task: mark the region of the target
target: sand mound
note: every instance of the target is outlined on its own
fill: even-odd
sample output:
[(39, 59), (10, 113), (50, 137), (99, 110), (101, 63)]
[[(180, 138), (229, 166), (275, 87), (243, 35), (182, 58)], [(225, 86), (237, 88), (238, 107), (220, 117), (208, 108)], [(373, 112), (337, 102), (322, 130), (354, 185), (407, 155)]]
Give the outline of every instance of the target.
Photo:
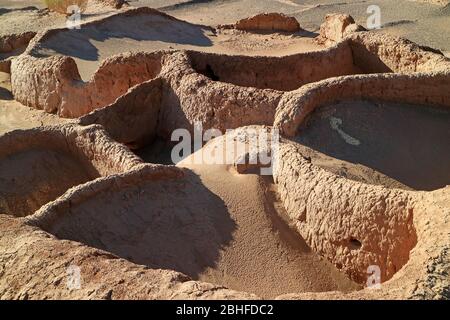
[[(144, 181), (119, 190), (111, 189), (103, 190), (92, 199), (87, 199), (72, 207), (69, 212), (62, 213), (49, 224), (36, 222), (38, 226), (62, 239), (72, 240), (110, 252), (129, 261), (155, 269), (162, 268), (181, 272), (194, 279), (225, 286), (232, 289), (252, 292), (265, 297), (274, 297), (280, 294), (294, 292), (341, 290), (346, 291), (357, 286), (341, 275), (328, 263), (321, 260), (309, 250), (306, 244), (297, 239), (295, 233), (286, 226), (279, 231), (267, 215), (271, 209), (265, 209), (264, 194), (264, 185), (256, 176), (241, 178), (222, 168), (208, 168), (206, 172), (184, 171), (184, 177), (176, 180)], [(230, 203), (242, 203), (242, 196), (248, 192), (255, 195), (254, 200), (246, 199), (247, 206), (229, 207)], [(234, 191), (241, 184), (248, 185), (239, 198)], [(39, 219), (46, 219), (48, 212)], [(255, 239), (255, 232), (260, 235)]]
[[(372, 32), (359, 32), (356, 24), (328, 17), (320, 36), (331, 46), (322, 50), (279, 57), (254, 57), (187, 50), (122, 53), (105, 60), (87, 83), (81, 79), (77, 63), (72, 57), (46, 52), (59, 39), (66, 41), (77, 34), (64, 29), (47, 31), (34, 38), (25, 53), (11, 62), (11, 85), (15, 98), (33, 107), (76, 119), (77, 123), (14, 132), (1, 136), (0, 177), (10, 189), (1, 191), (0, 199), (6, 214), (26, 217), (20, 220), (0, 215), (1, 244), (0, 261), (5, 261), (0, 279), (0, 298), (172, 298), (254, 298), (259, 297), (300, 298), (448, 298), (449, 241), (447, 236), (449, 225), (448, 154), (445, 142), (448, 135), (450, 64), (442, 55), (400, 38)], [(90, 39), (125, 38), (143, 35), (134, 27), (121, 33), (111, 21), (133, 19), (141, 25), (155, 20), (172, 27), (183, 26), (196, 33), (191, 38), (209, 41), (216, 29), (185, 23), (151, 9), (137, 9), (84, 25), (87, 33), (73, 43), (88, 43)], [(145, 163), (128, 149), (125, 144), (139, 154), (154, 153), (147, 161), (166, 157), (173, 129), (184, 129), (186, 134), (195, 134), (198, 121), (203, 125), (203, 132), (215, 127), (221, 135), (174, 166)], [(262, 154), (251, 139), (260, 135), (254, 132), (281, 133), (262, 146), (273, 166), (272, 176), (262, 176), (263, 163), (241, 164)], [(217, 155), (230, 153), (226, 141), (243, 141), (248, 148), (240, 150), (224, 163), (192, 162), (200, 154)], [(79, 290), (66, 290), (67, 265), (78, 268), (84, 284)], [(88, 45), (69, 49), (70, 55), (99, 53)], [(24, 186), (13, 182), (20, 170), (26, 173)], [(383, 282), (378, 290), (365, 288), (371, 280)], [(404, 130), (412, 125), (426, 131), (426, 135)], [(156, 39), (167, 37), (166, 31), (155, 32)], [(34, 191), (47, 188), (46, 198)], [(439, 166), (431, 161), (443, 160)]]

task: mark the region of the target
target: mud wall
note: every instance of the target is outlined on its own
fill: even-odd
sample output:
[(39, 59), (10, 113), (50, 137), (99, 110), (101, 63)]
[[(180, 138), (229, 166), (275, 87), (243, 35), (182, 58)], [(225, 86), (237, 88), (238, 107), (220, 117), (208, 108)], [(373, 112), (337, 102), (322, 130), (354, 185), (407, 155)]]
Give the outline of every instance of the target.
[(99, 177), (127, 171), (143, 162), (123, 146), (111, 140), (99, 126), (82, 127), (71, 125), (51, 127), (37, 128), (26, 130), (17, 130), (6, 134), (0, 137), (0, 178), (1, 182), (0, 193), (0, 212), (17, 216), (23, 216), (31, 214), (44, 204), (55, 199), (71, 187)]
[(204, 129), (215, 128), (223, 131), (251, 124), (261, 124), (272, 125), (277, 105), (283, 92), (267, 89), (242, 87), (227, 83), (213, 80), (197, 72), (192, 67), (189, 59), (189, 55), (185, 52), (176, 52), (167, 58), (161, 74), (167, 85), (163, 87), (163, 97), (159, 130), (163, 136), (169, 136), (174, 129), (181, 128), (192, 129), (195, 121), (201, 121)]
[(67, 208), (85, 202), (90, 199), (95, 197), (99, 193), (103, 191), (116, 190), (137, 185), (147, 180), (172, 179), (183, 177), (183, 170), (172, 166), (155, 165), (147, 164), (142, 164), (134, 166), (134, 168), (125, 172), (88, 182), (87, 184), (75, 187), (71, 192), (64, 195), (56, 200), (44, 206), (34, 214), (26, 219), (27, 224), (38, 226), (44, 230), (50, 231), (61, 218), (63, 215), (67, 214)]
[(348, 41), (352, 51), (355, 65), (366, 73), (393, 72), (401, 73), (422, 72), (436, 72), (450, 70), (450, 60), (435, 50), (430, 48), (422, 47), (408, 40), (388, 35), (383, 33), (361, 32), (357, 32), (347, 37), (344, 41)]
[(103, 108), (96, 110), (81, 118), (79, 122), (81, 125), (98, 124), (102, 125), (109, 134), (117, 141), (123, 143), (132, 148), (138, 148), (150, 142), (156, 137), (158, 121), (161, 107), (162, 91), (162, 79), (158, 78), (133, 87), (129, 92), (119, 98), (112, 104)]
[(274, 176), (278, 191), (286, 210), (300, 233), (315, 252), (321, 254), (356, 281), (360, 283), (366, 283), (368, 266), (376, 265), (380, 268), (382, 281), (388, 280), (408, 261), (410, 250), (415, 246), (417, 239), (413, 223), (413, 203), (408, 194), (400, 190), (391, 190), (359, 183), (337, 176), (313, 165), (305, 159), (292, 143), (281, 143), (277, 169)]
[(296, 91), (291, 92), (284, 95), (278, 107), (274, 125), (279, 128), (282, 134), (290, 137), (295, 136), (299, 125), (314, 109), (326, 104), (346, 99), (372, 99), (383, 101), (450, 107), (450, 72), (434, 73), (390, 74), (376, 74), (360, 76), (348, 76), (329, 79), (305, 86)]
[(268, 88), (283, 91), (287, 91), (294, 90), (307, 83), (318, 81), (326, 78), (351, 74), (360, 73), (360, 71), (354, 66), (350, 46), (346, 43), (341, 43), (336, 46), (322, 51), (304, 53), (282, 57), (261, 57), (239, 56), (231, 56), (216, 54), (211, 54), (189, 51), (188, 54), (193, 67), (196, 71), (207, 76), (212, 79), (241, 86), (264, 89)]
[(267, 89), (247, 88), (214, 81), (203, 75), (197, 73), (191, 66), (185, 52), (176, 52), (164, 57), (164, 63), (158, 78), (135, 86), (109, 106), (96, 110), (80, 119), (80, 124), (85, 125), (94, 123), (103, 125), (110, 134), (118, 141), (137, 148), (147, 143), (157, 136), (169, 139), (174, 129), (183, 128), (193, 132), (195, 122), (201, 122), (204, 130), (214, 128), (223, 131), (253, 124), (272, 125), (277, 107), (283, 92)]
[(79, 117), (97, 108), (102, 107), (111, 103), (133, 86), (153, 78), (157, 76), (161, 68), (162, 51), (153, 53), (129, 53), (109, 58), (104, 61), (89, 82), (82, 82), (75, 62), (71, 57), (54, 56), (47, 58), (36, 58), (27, 54), (13, 60), (11, 66), (11, 79), (12, 91), (15, 99), (28, 106), (54, 113), (64, 117), (72, 118)]

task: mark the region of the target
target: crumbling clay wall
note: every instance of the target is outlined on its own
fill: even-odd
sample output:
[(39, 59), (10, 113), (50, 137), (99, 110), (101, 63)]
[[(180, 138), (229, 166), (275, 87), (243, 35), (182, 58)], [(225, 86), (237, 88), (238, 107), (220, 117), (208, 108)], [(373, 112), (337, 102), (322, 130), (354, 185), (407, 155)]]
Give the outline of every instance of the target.
[(223, 131), (251, 124), (272, 124), (276, 108), (283, 93), (275, 90), (242, 87), (219, 81), (214, 81), (206, 76), (197, 72), (192, 66), (187, 52), (180, 51), (173, 54), (168, 57), (161, 73), (167, 85), (163, 87), (163, 95), (159, 131), (164, 136), (170, 136), (173, 130), (180, 128), (192, 129), (194, 122), (202, 122), (203, 129), (215, 128)]
[(36, 34), (35, 32), (23, 32), (25, 33), (6, 35), (0, 36), (0, 55), (3, 54), (3, 59), (0, 58), (0, 72), (10, 73), (11, 60), (13, 56), (18, 54), (25, 50), (26, 47), (31, 40)]
[(354, 63), (365, 73), (381, 72), (379, 70), (386, 72), (408, 73), (415, 72), (434, 72), (450, 70), (450, 60), (441, 54), (429, 48), (422, 47), (408, 40), (388, 35), (383, 33), (379, 34), (368, 32), (359, 32), (348, 36), (354, 57)]
[(12, 91), (15, 99), (26, 105), (49, 112), (56, 112), (59, 116), (72, 118), (81, 116), (97, 108), (110, 104), (126, 92), (130, 87), (156, 77), (161, 69), (161, 60), (162, 52), (153, 53), (129, 53), (109, 58), (104, 61), (89, 82), (85, 83), (81, 80), (75, 61), (71, 57), (54, 56), (46, 58), (36, 58), (26, 54), (14, 59), (11, 66), (11, 79)]
[[(62, 241), (38, 228), (24, 224), (21, 220), (13, 218), (0, 214), (0, 246), (7, 249), (0, 251), (0, 257), (2, 272), (2, 280), (0, 284), (0, 299), (7, 299), (156, 299), (257, 299), (255, 295), (235, 291), (211, 284), (192, 280), (181, 273), (169, 270), (153, 269), (144, 266), (140, 266), (99, 249), (91, 248), (73, 241)], [(66, 281), (68, 269), (72, 266), (79, 267), (82, 275), (80, 290), (68, 290)]]
[(95, 123), (103, 125), (110, 134), (117, 140), (134, 148), (138, 148), (153, 140), (157, 135), (169, 140), (173, 130), (183, 128), (192, 132), (196, 122), (201, 122), (204, 130), (212, 128), (221, 130), (232, 129), (251, 124), (272, 125), (275, 115), (276, 109), (283, 92), (268, 89), (246, 88), (212, 80), (205, 76), (196, 72), (191, 66), (186, 52), (175, 52), (164, 57), (164, 62), (159, 78), (135, 86), (109, 106), (96, 110), (80, 119), (80, 124), (85, 125)]
[(323, 105), (345, 99), (371, 99), (383, 101), (450, 107), (450, 72), (442, 72), (438, 73), (385, 74), (379, 74), (348, 76), (329, 79), (307, 85), (297, 90), (284, 95), (278, 107), (274, 125), (279, 128), (283, 135), (291, 137), (296, 135), (299, 124), (314, 110)]
[[(160, 76), (163, 78), (163, 102), (171, 100), (162, 109), (166, 118), (171, 119), (171, 114), (179, 113), (179, 104), (186, 114), (196, 112), (196, 120), (208, 121), (213, 118), (222, 117), (214, 124), (221, 125), (228, 116), (220, 112), (236, 112), (248, 118), (246, 106), (256, 103), (261, 104), (261, 110), (267, 111), (272, 108), (273, 99), (266, 103), (265, 98), (281, 94), (253, 90), (254, 88), (287, 91), (295, 90), (302, 86), (329, 78), (357, 74), (399, 72), (404, 73), (438, 71), (449, 70), (450, 61), (441, 55), (420, 47), (405, 40), (381, 34), (368, 32), (354, 32), (356, 24), (347, 24), (344, 30), (352, 31), (344, 39), (328, 49), (282, 57), (261, 57), (235, 56), (189, 51), (159, 51), (151, 53), (127, 53), (108, 58), (101, 65), (90, 81), (86, 82), (81, 81), (75, 61), (71, 57), (55, 56), (45, 58), (33, 56), (34, 48), (38, 48), (40, 43), (63, 29), (48, 31), (33, 39), (26, 53), (13, 61), (11, 65), (11, 79), (13, 96), (21, 103), (66, 117), (79, 117), (92, 111), (114, 103), (117, 98), (123, 95), (134, 86)], [(185, 128), (192, 119), (180, 116), (173, 123)], [(131, 10), (122, 14), (161, 14), (156, 11), (144, 12)], [(265, 121), (249, 122), (243, 121), (243, 125), (259, 123), (269, 124)], [(329, 18), (324, 25), (331, 23)], [(329, 35), (325, 32), (323, 38)]]
[(300, 25), (296, 18), (287, 16), (281, 13), (264, 13), (240, 20), (233, 26), (238, 30), (251, 31), (277, 31), (294, 33), (301, 30)]
[(0, 212), (18, 216), (24, 216), (32, 213), (45, 203), (55, 199), (70, 188), (96, 178), (129, 170), (142, 162), (142, 161), (123, 146), (111, 140), (99, 126), (93, 126), (83, 127), (71, 125), (47, 127), (13, 131), (0, 137), (0, 205)]
[[(69, 56), (56, 56), (44, 57), (38, 52), (42, 44), (56, 34), (67, 31), (67, 28), (59, 28), (41, 32), (31, 41), (25, 53), (13, 61), (11, 65), (11, 82), (12, 92), (16, 100), (28, 106), (69, 118), (75, 118), (86, 114), (95, 109), (109, 105), (135, 85), (147, 81), (156, 77), (161, 69), (162, 59), (165, 51), (151, 52), (125, 53), (105, 59), (88, 82), (82, 81), (75, 61)], [(145, 15), (159, 15), (171, 20), (178, 21), (177, 19), (149, 7), (141, 7), (124, 11), (106, 18), (85, 23), (82, 27), (95, 27), (118, 17), (123, 17)]]
[(316, 40), (319, 43), (331, 46), (343, 40), (345, 36), (354, 32), (366, 30), (361, 26), (356, 24), (354, 20), (350, 15), (337, 13), (333, 13), (325, 15), (325, 22), (321, 25), (320, 29), (320, 33)]
[(409, 195), (400, 190), (391, 190), (381, 187), (368, 185), (346, 179), (314, 166), (302, 156), (293, 143), (281, 143), (277, 169), (273, 177), (277, 184), (279, 193), (288, 214), (300, 233), (315, 252), (321, 254), (356, 281), (363, 284), (367, 279), (368, 267), (374, 265), (380, 268), (382, 281), (388, 280), (408, 261), (410, 250), (415, 246), (417, 239), (413, 223), (413, 207)]
[(190, 51), (188, 53), (191, 62), (194, 69), (198, 72), (205, 75), (214, 80), (234, 84), (240, 86), (262, 88), (269, 88), (282, 91), (287, 91), (294, 90), (305, 84), (321, 80), (326, 78), (351, 74), (360, 73), (359, 69), (355, 68), (352, 57), (352, 53), (348, 43), (340, 43), (339, 45), (322, 51), (303, 53), (282, 57), (261, 57), (239, 56), (231, 56)]
[[(224, 105), (219, 103), (220, 96), (209, 90), (213, 87), (232, 96), (240, 95), (241, 103), (252, 96), (250, 92), (258, 92), (252, 88), (283, 90), (293, 90), (304, 84), (334, 76), (359, 73), (353, 64), (350, 47), (344, 43), (326, 51), (302, 54), (280, 58), (231, 56), (192, 52), (188, 52), (183, 59), (176, 58), (177, 53), (164, 52), (124, 54), (112, 57), (104, 61), (90, 81), (85, 84), (80, 78), (75, 61), (69, 57), (54, 56), (47, 58), (36, 58), (29, 55), (21, 56), (14, 60), (11, 67), (12, 89), (15, 99), (29, 106), (51, 112), (55, 112), (64, 117), (79, 117), (93, 110), (109, 105), (135, 85), (157, 77), (161, 72), (163, 65), (167, 65), (165, 75), (169, 83), (178, 87), (179, 80), (191, 78), (193, 82), (190, 89), (183, 89), (184, 92), (204, 88), (210, 99), (213, 93), (216, 97), (208, 102), (213, 103), (218, 107)], [(182, 74), (176, 68), (178, 63), (186, 73)], [(245, 94), (241, 86), (250, 87)], [(261, 98), (258, 103), (266, 103)], [(42, 70), (37, 79), (38, 70)], [(193, 73), (205, 76), (201, 78)], [(30, 95), (29, 88), (34, 88)], [(337, 65), (334, 61), (341, 61)], [(204, 87), (202, 83), (209, 83)], [(225, 109), (232, 110), (225, 105)], [(180, 77), (172, 82), (175, 77)], [(189, 99), (194, 99), (191, 94)]]
[(320, 34), (317, 38), (318, 42), (329, 46), (333, 46), (342, 41), (348, 41), (351, 48), (355, 65), (365, 73), (394, 72), (403, 73), (441, 71), (450, 69), (450, 61), (444, 57), (441, 53), (436, 50), (418, 45), (408, 40), (383, 33), (368, 32), (361, 26), (355, 23), (354, 19), (349, 15), (336, 13), (327, 15), (320, 29)]
[(25, 47), (36, 34), (35, 32), (23, 32), (25, 33), (18, 34), (6, 35), (0, 36), (0, 53), (9, 53), (20, 48), (21, 48)]
[(124, 95), (120, 97), (112, 104), (103, 108), (94, 111), (80, 118), (79, 124), (84, 125), (94, 124), (99, 124), (117, 141), (125, 144), (133, 149), (141, 147), (152, 141), (157, 136), (159, 115), (161, 110), (162, 88), (163, 82), (161, 78), (148, 81), (134, 87)]

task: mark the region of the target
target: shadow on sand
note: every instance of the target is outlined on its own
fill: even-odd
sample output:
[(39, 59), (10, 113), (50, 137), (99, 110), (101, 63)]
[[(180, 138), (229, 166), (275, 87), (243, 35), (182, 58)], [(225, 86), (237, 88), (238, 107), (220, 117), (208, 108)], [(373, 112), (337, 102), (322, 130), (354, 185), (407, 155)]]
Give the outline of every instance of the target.
[(200, 273), (209, 267), (214, 267), (221, 251), (232, 239), (232, 234), (236, 227), (223, 201), (204, 186), (197, 175), (187, 169), (185, 178), (174, 180), (146, 181), (137, 186), (131, 186), (118, 190), (103, 191), (92, 199), (83, 202), (71, 208), (49, 231), (60, 238), (77, 241), (112, 253), (131, 262), (155, 268), (176, 270), (196, 279)]
[[(98, 61), (100, 56), (99, 50), (91, 41), (104, 42), (111, 39), (121, 39), (124, 47), (124, 51), (128, 51), (132, 49), (133, 44), (126, 40), (130, 40), (143, 42), (148, 41), (156, 41), (168, 43), (173, 43), (203, 47), (212, 46), (212, 41), (206, 36), (206, 32), (211, 31), (209, 28), (200, 26), (154, 14), (139, 14), (135, 16), (115, 16), (107, 18), (101, 24), (85, 26), (79, 29), (73, 29), (62, 31), (52, 36), (43, 43), (42, 47), (63, 55), (70, 56), (90, 61)], [(42, 57), (47, 55), (42, 51), (34, 52), (35, 56)]]
[(306, 123), (300, 129), (296, 142), (334, 158), (365, 166), (381, 173), (415, 190), (433, 190), (444, 187), (450, 183), (450, 111), (424, 106), (366, 101), (341, 102), (340, 103), (320, 108), (314, 112)]

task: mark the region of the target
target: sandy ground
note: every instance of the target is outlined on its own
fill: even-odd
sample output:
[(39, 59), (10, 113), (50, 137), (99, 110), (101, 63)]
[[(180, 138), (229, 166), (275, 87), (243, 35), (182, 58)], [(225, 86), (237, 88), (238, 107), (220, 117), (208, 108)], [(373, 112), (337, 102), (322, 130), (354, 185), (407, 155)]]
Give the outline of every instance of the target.
[(0, 0), (0, 8), (9, 9), (21, 8), (32, 7), (40, 8), (41, 9), (45, 7), (44, 2), (43, 0)]
[[(18, 153), (4, 159), (0, 164), (0, 191), (3, 196), (1, 209), (7, 212), (14, 212), (19, 216), (24, 216), (32, 214), (43, 205), (54, 200), (60, 196), (67, 190), (72, 187), (86, 182), (92, 179), (88, 173), (86, 168), (72, 157), (61, 152), (57, 152), (48, 150), (29, 150), (27, 151)], [(23, 199), (27, 201), (18, 201), (17, 194)], [(8, 204), (8, 208), (3, 207), (5, 200)]]
[(255, 293), (266, 298), (272, 298), (284, 292), (312, 292), (336, 290), (348, 291), (359, 287), (342, 274), (333, 266), (313, 253), (302, 238), (284, 220), (285, 214), (282, 204), (277, 200), (275, 187), (270, 180), (254, 174), (239, 175), (233, 169), (226, 166), (212, 165), (189, 165), (189, 158), (181, 162), (178, 166), (186, 166), (193, 170), (200, 178), (205, 187), (222, 199), (227, 207), (227, 211), (237, 227), (229, 244), (221, 252), (214, 267), (208, 268), (199, 275), (199, 280), (220, 284), (233, 289)]
[[(343, 2), (339, 0), (324, 0), (320, 1), (308, 0), (210, 0), (206, 1), (190, 0), (129, 0), (130, 6), (147, 6), (160, 9), (176, 17), (190, 22), (209, 25), (232, 23), (239, 19), (262, 12), (282, 12), (296, 17), (304, 29), (316, 33), (326, 14), (332, 12), (350, 13), (361, 24), (365, 26), (367, 21), (367, 8), (369, 4), (365, 1), (355, 0)], [(434, 47), (450, 54), (450, 42), (447, 35), (450, 30), (450, 6), (444, 7), (416, 1), (398, 0), (376, 0), (369, 3), (373, 5), (378, 5), (381, 10), (382, 31), (406, 37), (421, 44)], [(40, 30), (44, 28), (64, 26), (65, 18), (59, 15), (36, 9), (43, 9), (42, 2), (34, 0), (0, 0), (1, 34), (24, 31)], [(91, 6), (83, 17), (84, 22), (113, 12), (110, 8)], [(34, 10), (22, 10), (24, 7), (35, 6)]]
[[(381, 10), (381, 17), (382, 31), (405, 37), (420, 44), (437, 48), (450, 55), (450, 42), (448, 36), (450, 29), (450, 7), (443, 7), (427, 3), (401, 0), (375, 0), (370, 2), (357, 0), (346, 1), (336, 0), (269, 0), (265, 1), (253, 0), (222, 0), (194, 1), (178, 1), (179, 5), (164, 5), (157, 1), (155, 7), (161, 6), (162, 10), (178, 18), (191, 22), (211, 25), (231, 23), (251, 15), (263, 12), (282, 12), (296, 17), (303, 28), (311, 32), (317, 32), (327, 13), (335, 12), (351, 14), (360, 25), (367, 26), (367, 9), (369, 5), (378, 5)], [(153, 1), (142, 0), (130, 2), (133, 5), (146, 5)]]
[[(24, 1), (10, 1), (0, 0), (0, 36), (3, 35), (19, 33), (30, 31), (38, 32), (47, 29), (66, 27), (67, 20), (65, 16), (54, 12), (52, 12), (45, 8), (42, 1)], [(82, 21), (86, 22), (110, 15), (118, 12), (115, 9), (97, 4), (90, 4), (82, 15)]]
[(82, 80), (88, 80), (99, 66), (100, 62), (110, 56), (127, 51), (149, 51), (165, 49), (192, 49), (200, 51), (233, 54), (279, 56), (302, 52), (322, 49), (322, 47), (314, 43), (309, 33), (304, 32), (295, 35), (285, 34), (258, 34), (246, 33), (235, 30), (221, 30), (217, 32), (213, 29), (178, 21), (174, 21), (158, 15), (143, 15), (131, 17), (112, 17), (106, 22), (99, 25), (85, 27), (80, 30), (73, 30), (58, 34), (48, 39), (35, 54), (42, 56), (61, 54), (73, 57), (77, 63)]
[(316, 164), (348, 178), (370, 183), (415, 190), (432, 190), (445, 187), (450, 179), (450, 150), (448, 146), (450, 139), (450, 111), (428, 107), (404, 104), (382, 103), (363, 101), (350, 101), (323, 107), (314, 112), (300, 130), (299, 135), (295, 140), (309, 149), (304, 152), (311, 157)]
[[(65, 230), (62, 222), (59, 236), (107, 250), (136, 263), (182, 271), (194, 278), (227, 286), (233, 289), (253, 292), (268, 298), (284, 293), (355, 289), (356, 285), (311, 251), (305, 243), (284, 219), (285, 214), (276, 196), (276, 191), (271, 181), (252, 174), (239, 175), (227, 166), (193, 166), (183, 162), (178, 165), (192, 169), (192, 174), (178, 185), (166, 184), (141, 186), (113, 195), (109, 194), (98, 197), (78, 210), (77, 221), (68, 221)], [(450, 179), (449, 113), (436, 110), (425, 110), (410, 106), (361, 102), (353, 102), (321, 108), (296, 141), (308, 147), (313, 163), (348, 177), (376, 184), (425, 190), (437, 188)], [(127, 50), (148, 50), (174, 48), (192, 48), (227, 53), (280, 55), (317, 49), (309, 37), (247, 34), (243, 39), (234, 30), (216, 34), (209, 29), (155, 19), (142, 22), (150, 28), (141, 30), (137, 21), (102, 27), (106, 37), (93, 27), (74, 34), (70, 45), (58, 38), (41, 50), (41, 55), (60, 53), (71, 55), (76, 59), (83, 79), (88, 79), (101, 61), (108, 56)], [(135, 6), (152, 4), (179, 18), (198, 23), (214, 25), (233, 22), (240, 18), (266, 11), (280, 11), (294, 15), (307, 30), (315, 33), (327, 12), (349, 12), (363, 25), (367, 3), (363, 1), (322, 1), (262, 1), (258, 0), (228, 1), (149, 1), (130, 1)], [(385, 0), (372, 2), (382, 7), (384, 30), (400, 35), (408, 35), (414, 41), (449, 51), (448, 30), (448, 9), (421, 3)], [(8, 75), (0, 72), (0, 134), (16, 129), (60, 123), (67, 121), (41, 111), (28, 108), (12, 100)], [(22, 1), (6, 5), (0, 0), (0, 34), (63, 26), (66, 18), (36, 9), (10, 10), (36, 1)], [(11, 162), (50, 157), (56, 167), (65, 159), (50, 155), (35, 154), (25, 159), (15, 159)], [(154, 194), (165, 194), (164, 201), (153, 201)], [(38, 171), (47, 169), (26, 162), (26, 166)], [(103, 14), (98, 12), (86, 17), (95, 18)], [(318, 140), (319, 136), (327, 136), (327, 141)], [(6, 166), (1, 172), (11, 172)]]

